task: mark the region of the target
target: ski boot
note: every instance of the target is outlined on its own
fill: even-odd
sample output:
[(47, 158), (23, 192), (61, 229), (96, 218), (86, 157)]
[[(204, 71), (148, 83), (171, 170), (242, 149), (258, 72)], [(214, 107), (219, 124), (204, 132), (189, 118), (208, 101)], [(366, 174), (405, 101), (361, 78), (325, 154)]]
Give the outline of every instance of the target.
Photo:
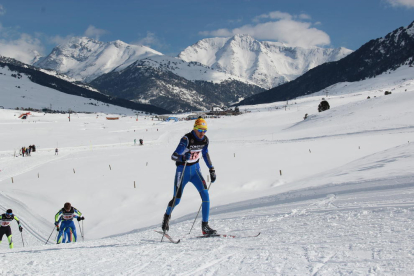
[(163, 220), (162, 222), (162, 226), (161, 226), (163, 231), (165, 232), (169, 231), (169, 223), (170, 215), (164, 214)]
[(213, 235), (217, 233), (217, 231), (212, 229), (208, 224), (208, 222), (202, 222), (202, 231), (203, 235)]

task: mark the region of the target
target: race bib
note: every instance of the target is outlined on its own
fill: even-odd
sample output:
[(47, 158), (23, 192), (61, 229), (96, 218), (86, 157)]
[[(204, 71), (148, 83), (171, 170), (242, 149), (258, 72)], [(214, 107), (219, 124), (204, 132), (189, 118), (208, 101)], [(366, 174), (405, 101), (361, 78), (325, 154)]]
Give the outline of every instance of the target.
[(1, 226), (9, 226), (10, 222), (6, 221), (2, 221), (1, 224)]
[(201, 154), (201, 150), (197, 150), (199, 151), (190, 151), (191, 155), (190, 154), (190, 159), (186, 161), (189, 163), (194, 163), (198, 161), (201, 157), (200, 152)]
[(74, 215), (73, 214), (70, 214), (66, 215), (62, 215), (62, 216), (64, 220), (68, 220), (73, 219)]
[(191, 155), (190, 160), (198, 160), (200, 157), (199, 158), (200, 152), (198, 151), (196, 152), (191, 152)]

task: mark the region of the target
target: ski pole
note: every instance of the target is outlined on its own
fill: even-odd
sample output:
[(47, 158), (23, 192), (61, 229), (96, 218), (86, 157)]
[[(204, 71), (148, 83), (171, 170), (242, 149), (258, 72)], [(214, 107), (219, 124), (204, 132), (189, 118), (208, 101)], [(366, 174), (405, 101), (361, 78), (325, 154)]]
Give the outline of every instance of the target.
[(24, 248), (24, 242), (22, 233), (21, 231), (21, 235), (23, 246)]
[(84, 242), (84, 238), (82, 228), (84, 227), (81, 227), (79, 221), (78, 222), (79, 228), (81, 233), (82, 239)]
[[(187, 163), (187, 160), (184, 165), (183, 171), (182, 174), (179, 185), (178, 184), (177, 189), (173, 199), (173, 203), (171, 209), (172, 207), (170, 215), (168, 217), (168, 221), (171, 217), (172, 211), (173, 211), (176, 199), (183, 181), (185, 171)], [(162, 243), (165, 234), (166, 232), (164, 229), (163, 234), (161, 241)]]
[(82, 238), (84, 242), (84, 220), (82, 220)]
[(55, 227), (54, 227), (50, 235), (45, 244), (46, 245), (47, 244), (55, 229)]
[[(198, 218), (199, 213), (202, 207), (202, 202), (199, 208), (198, 212), (195, 218), (191, 228), (188, 234), (190, 234), (193, 228), (197, 218)], [(208, 189), (209, 190), (211, 186), (212, 182), (210, 180), (210, 183)]]

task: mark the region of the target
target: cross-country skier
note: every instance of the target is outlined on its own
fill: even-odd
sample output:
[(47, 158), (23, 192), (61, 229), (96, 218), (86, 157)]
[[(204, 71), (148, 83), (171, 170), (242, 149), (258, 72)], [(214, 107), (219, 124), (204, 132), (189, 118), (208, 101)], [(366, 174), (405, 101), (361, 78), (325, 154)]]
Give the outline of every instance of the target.
[[(84, 219), (81, 212), (75, 208), (68, 202), (66, 202), (63, 207), (55, 216), (55, 225), (59, 233), (57, 239), (57, 244), (63, 243), (67, 242), (68, 243), (77, 241), (77, 237), (76, 228), (72, 218), (77, 218), (78, 222), (79, 221)], [(60, 221), (61, 223), (60, 228), (59, 225)]]
[(1, 215), (0, 220), (1, 224), (0, 231), (0, 244), (3, 236), (5, 233), (8, 239), (10, 249), (13, 249), (14, 245), (13, 244), (12, 237), (12, 233), (11, 229), (10, 224), (12, 220), (16, 220), (17, 223), (19, 227), (19, 231), (22, 233), (23, 229), (18, 218), (14, 215), (11, 209), (8, 209), (5, 213)]
[[(172, 155), (172, 160), (176, 162), (176, 171), (174, 183), (174, 196), (177, 195), (174, 205), (174, 197), (169, 203), (163, 218), (162, 227), (163, 231), (169, 231), (169, 221), (173, 208), (179, 204), (185, 186), (188, 182), (192, 182), (200, 194), (202, 201), (202, 232), (204, 235), (209, 234), (215, 234), (216, 230), (211, 229), (208, 224), (210, 205), (209, 195), (205, 180), (204, 180), (200, 169), (199, 160), (202, 155), (210, 173), (211, 178), (211, 182), (215, 182), (216, 178), (215, 170), (212, 164), (208, 151), (209, 140), (205, 134), (207, 130), (207, 123), (203, 118), (199, 117), (195, 122), (193, 130), (182, 137), (178, 146)], [(187, 163), (183, 177), (182, 176), (185, 163)], [(178, 189), (181, 178), (182, 182), (180, 188)]]

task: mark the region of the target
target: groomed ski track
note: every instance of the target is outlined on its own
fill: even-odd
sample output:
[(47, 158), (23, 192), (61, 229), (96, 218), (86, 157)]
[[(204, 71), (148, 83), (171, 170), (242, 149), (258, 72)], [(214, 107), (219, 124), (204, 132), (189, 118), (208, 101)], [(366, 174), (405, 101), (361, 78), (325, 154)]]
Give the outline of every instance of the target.
[(199, 229), (195, 229), (192, 235), (185, 235), (191, 225), (191, 216), (180, 219), (172, 224), (170, 234), (181, 239), (180, 244), (160, 243), (160, 235), (153, 232), (155, 226), (118, 236), (73, 244), (38, 246), (7, 251), (3, 249), (0, 254), (1, 273), (5, 275), (27, 275), (28, 268), (34, 275), (54, 275), (62, 273), (74, 275), (279, 275), (408, 275), (414, 270), (412, 239), (414, 233), (412, 226), (414, 175), (409, 177), (362, 183), (306, 189), (275, 196), (214, 208), (212, 224), (219, 226), (222, 231), (235, 234), (262, 231), (260, 237), (240, 239), (227, 238), (193, 239)]

